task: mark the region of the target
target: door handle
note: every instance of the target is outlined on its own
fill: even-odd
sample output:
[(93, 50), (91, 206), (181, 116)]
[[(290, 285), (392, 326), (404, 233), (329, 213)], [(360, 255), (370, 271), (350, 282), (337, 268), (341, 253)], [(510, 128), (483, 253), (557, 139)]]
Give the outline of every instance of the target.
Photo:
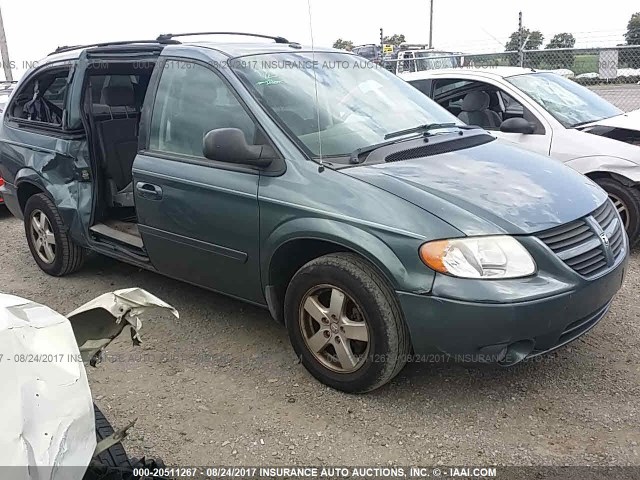
[(157, 200), (162, 198), (162, 191), (161, 187), (153, 184), (142, 182), (136, 182), (136, 188), (137, 192), (144, 198), (153, 199)]

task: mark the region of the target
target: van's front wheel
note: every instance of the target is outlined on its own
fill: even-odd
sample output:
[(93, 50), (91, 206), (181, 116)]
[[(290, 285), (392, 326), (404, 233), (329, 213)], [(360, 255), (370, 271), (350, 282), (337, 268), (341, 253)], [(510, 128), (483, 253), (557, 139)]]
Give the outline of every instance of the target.
[(25, 231), (28, 244), (35, 261), (44, 272), (53, 276), (63, 276), (79, 269), (84, 261), (84, 249), (74, 244), (63, 223), (59, 213), (53, 202), (43, 193), (31, 196), (25, 205), (24, 218)]
[(291, 341), (294, 349), (309, 372), (320, 381), (336, 389), (352, 393), (359, 393), (374, 390), (391, 380), (405, 365), (410, 348), (409, 336), (398, 303), (392, 290), (378, 272), (364, 260), (354, 254), (340, 253), (323, 256), (308, 263), (295, 274), (288, 287), (285, 299), (285, 318)]

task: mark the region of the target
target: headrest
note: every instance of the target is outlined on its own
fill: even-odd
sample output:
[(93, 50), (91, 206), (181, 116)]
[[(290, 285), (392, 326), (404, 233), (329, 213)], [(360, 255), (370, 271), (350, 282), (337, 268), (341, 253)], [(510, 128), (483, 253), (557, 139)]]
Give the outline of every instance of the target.
[(135, 106), (135, 97), (133, 87), (129, 86), (108, 86), (103, 88), (101, 94), (101, 102), (99, 103), (105, 104), (111, 107), (126, 106)]
[(462, 110), (466, 112), (470, 112), (486, 110), (489, 108), (490, 102), (490, 97), (486, 92), (482, 91), (474, 91), (467, 94), (464, 99), (462, 105)]

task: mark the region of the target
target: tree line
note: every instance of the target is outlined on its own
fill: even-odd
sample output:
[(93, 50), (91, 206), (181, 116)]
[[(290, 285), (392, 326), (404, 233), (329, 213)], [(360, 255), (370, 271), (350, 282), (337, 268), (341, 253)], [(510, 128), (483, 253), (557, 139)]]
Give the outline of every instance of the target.
[[(559, 51), (547, 52), (541, 51), (540, 54), (527, 53), (527, 66), (538, 67), (542, 64), (548, 68), (571, 68), (575, 62), (575, 53), (571, 51)], [(505, 52), (512, 52), (519, 51), (521, 46), (523, 50), (539, 50), (544, 42), (544, 35), (538, 30), (531, 31), (524, 27), (521, 32), (516, 31), (511, 34), (505, 46)], [(566, 49), (574, 49), (576, 42), (574, 35), (565, 31), (553, 36), (543, 50)], [(630, 46), (640, 45), (640, 12), (636, 12), (631, 17), (627, 25), (627, 30), (624, 36), (626, 44)], [(620, 62), (634, 68), (640, 66), (640, 50), (620, 50)], [(509, 63), (517, 65), (519, 61), (518, 55), (512, 53), (509, 57)]]
[[(396, 46), (400, 45), (406, 41), (404, 34), (396, 34), (389, 36), (385, 36), (382, 43)], [(354, 47), (354, 42), (350, 40), (345, 40), (340, 38), (333, 43), (333, 48), (345, 50), (352, 51)]]
[[(565, 32), (554, 35), (539, 54), (527, 53), (527, 66), (538, 67), (543, 64), (548, 68), (571, 68), (575, 61), (575, 53), (571, 51), (562, 51), (544, 52), (544, 50), (567, 49), (574, 49), (576, 42), (576, 38), (572, 33)], [(516, 31), (511, 34), (505, 46), (505, 52), (516, 52), (521, 49), (526, 50), (540, 50), (544, 42), (544, 35), (538, 30), (532, 31), (524, 27), (521, 31)], [(627, 25), (627, 30), (624, 36), (626, 45), (640, 45), (640, 12), (636, 12), (631, 17)], [(630, 51), (622, 50), (620, 54), (621, 62), (633, 68), (640, 68), (640, 52), (634, 49)], [(383, 43), (397, 46), (406, 41), (404, 34), (396, 34), (384, 37)], [(353, 41), (340, 38), (333, 43), (334, 48), (351, 51), (354, 47)], [(513, 65), (519, 65), (519, 56), (515, 54), (509, 54), (509, 63)]]

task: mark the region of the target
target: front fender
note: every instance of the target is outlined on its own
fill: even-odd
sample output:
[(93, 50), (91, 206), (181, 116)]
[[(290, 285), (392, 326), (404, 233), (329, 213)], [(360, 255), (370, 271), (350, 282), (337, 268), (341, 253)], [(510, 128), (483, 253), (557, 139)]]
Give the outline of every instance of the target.
[(293, 219), (279, 225), (264, 241), (261, 257), (261, 272), (263, 285), (269, 285), (269, 273), (272, 259), (279, 248), (294, 240), (317, 240), (329, 242), (338, 245), (361, 255), (378, 268), (394, 289), (418, 293), (425, 293), (430, 291), (434, 278), (434, 272), (422, 263), (418, 255), (418, 249), (425, 239), (408, 233), (390, 230), (369, 231), (362, 227), (332, 219), (305, 217)]
[(587, 156), (574, 159), (564, 163), (568, 166), (585, 175), (597, 172), (607, 172), (626, 180), (632, 184), (640, 183), (640, 165), (630, 160), (612, 156), (596, 155), (598, 156)]

